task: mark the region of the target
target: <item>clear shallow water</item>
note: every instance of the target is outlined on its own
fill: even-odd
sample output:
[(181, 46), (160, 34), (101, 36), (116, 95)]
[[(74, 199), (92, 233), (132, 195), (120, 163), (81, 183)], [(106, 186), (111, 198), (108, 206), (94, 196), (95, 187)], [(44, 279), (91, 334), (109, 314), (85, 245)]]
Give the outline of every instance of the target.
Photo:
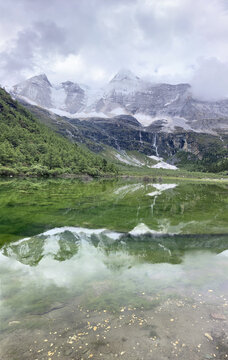
[(32, 183), (26, 182), (1, 183), (1, 199), (0, 222), (2, 245), (0, 255), (0, 271), (1, 281), (0, 304), (1, 308), (0, 355), (1, 360), (26, 359), (110, 359), (114, 358), (131, 359), (225, 359), (227, 354), (228, 282), (228, 256), (227, 187), (218, 185), (184, 184), (127, 184), (112, 182), (83, 184), (75, 182), (51, 182)]

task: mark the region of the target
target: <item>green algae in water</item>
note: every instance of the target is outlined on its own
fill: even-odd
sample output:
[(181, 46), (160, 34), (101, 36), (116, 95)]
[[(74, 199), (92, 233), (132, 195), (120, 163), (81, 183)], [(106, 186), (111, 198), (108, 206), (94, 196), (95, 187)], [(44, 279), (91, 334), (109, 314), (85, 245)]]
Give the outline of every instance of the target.
[(17, 180), (8, 181), (0, 180), (0, 244), (25, 237), (35, 235), (56, 227), (69, 226), (80, 226), (94, 229), (105, 228), (123, 232), (128, 232), (141, 223), (156, 231), (191, 234), (220, 234), (228, 232), (228, 195), (227, 186), (214, 184), (205, 184), (179, 183), (175, 188), (166, 190), (155, 196), (147, 195), (155, 191), (154, 184), (136, 184), (113, 181), (83, 183), (78, 181), (54, 180), (39, 181)]
[[(126, 335), (129, 331), (134, 342), (140, 342), (138, 356), (146, 357), (152, 346), (151, 339), (156, 337), (159, 351), (157, 358), (167, 357), (174, 349), (172, 342), (177, 341), (187, 343), (189, 331), (188, 326), (197, 310), (192, 337), (197, 339), (188, 344), (188, 353), (184, 353), (184, 346), (179, 353), (182, 359), (189, 359), (189, 352), (196, 348), (199, 341), (205, 354), (218, 351), (220, 345), (217, 340), (210, 349), (204, 334), (213, 330), (213, 320), (210, 314), (223, 311), (223, 316), (227, 316), (228, 274), (227, 252), (228, 246), (228, 217), (227, 186), (207, 184), (170, 184), (162, 190), (160, 184), (137, 184), (114, 181), (83, 183), (76, 181), (37, 181), (31, 182), (27, 181), (0, 182), (0, 224), (1, 238), (0, 267), (1, 284), (0, 301), (0, 319), (1, 323), (0, 344), (4, 360), (37, 358), (42, 360), (55, 347), (63, 360), (71, 357), (82, 358), (92, 353), (100, 358), (99, 352), (116, 341), (118, 345), (110, 350), (114, 355), (121, 345), (122, 359), (133, 353)], [(70, 338), (85, 333), (78, 343), (71, 343)], [(169, 340), (164, 329), (169, 329)], [(98, 339), (97, 334), (100, 338), (100, 345), (96, 347)], [(25, 348), (31, 350), (26, 356)]]

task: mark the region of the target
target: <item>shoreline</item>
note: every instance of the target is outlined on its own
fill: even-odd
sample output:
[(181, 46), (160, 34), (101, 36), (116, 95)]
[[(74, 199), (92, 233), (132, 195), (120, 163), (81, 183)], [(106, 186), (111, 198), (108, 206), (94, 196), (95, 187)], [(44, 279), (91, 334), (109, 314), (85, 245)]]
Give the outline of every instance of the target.
[(151, 181), (154, 182), (164, 182), (164, 180), (192, 181), (197, 182), (213, 182), (228, 183), (228, 177), (224, 177), (218, 178), (208, 177), (190, 176), (191, 174), (189, 172), (188, 176), (181, 175), (179, 176), (173, 176), (165, 174), (161, 174), (145, 175), (146, 174), (138, 175), (129, 175), (125, 174), (113, 175), (115, 174), (105, 175), (93, 176), (86, 174), (63, 174), (55, 176), (51, 175), (47, 176), (29, 175), (24, 174), (12, 175), (6, 176), (0, 175), (0, 180), (14, 180), (16, 179), (21, 180), (26, 179), (26, 180), (30, 179), (45, 180), (54, 179), (59, 180), (57, 179), (68, 180), (81, 180), (85, 181), (102, 180), (131, 180), (147, 182)]

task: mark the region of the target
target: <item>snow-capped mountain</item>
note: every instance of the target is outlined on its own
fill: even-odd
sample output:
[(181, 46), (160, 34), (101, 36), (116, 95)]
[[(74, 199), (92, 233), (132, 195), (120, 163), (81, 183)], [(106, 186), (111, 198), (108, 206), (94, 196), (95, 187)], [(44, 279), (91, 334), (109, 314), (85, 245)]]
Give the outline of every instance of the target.
[(219, 129), (228, 130), (228, 99), (214, 102), (206, 101), (202, 101), (193, 97), (191, 93), (191, 86), (188, 84), (179, 84), (175, 85), (165, 84), (155, 84), (141, 79), (128, 70), (120, 70), (107, 85), (100, 89), (93, 89), (87, 86), (67, 81), (57, 85), (51, 84), (45, 74), (35, 76), (13, 87), (11, 93), (14, 97), (49, 110), (59, 115), (63, 115), (70, 118), (104, 117), (108, 118), (117, 115), (133, 115), (143, 126), (147, 126), (157, 123), (163, 131), (173, 131), (176, 127), (202, 132), (215, 132), (215, 129)]
[(30, 103), (36, 105), (55, 111), (62, 110), (71, 113), (76, 113), (81, 110), (84, 106), (85, 95), (85, 91), (76, 83), (69, 81), (64, 82), (55, 86), (51, 84), (45, 74), (40, 74), (42, 75), (35, 76), (21, 83), (14, 86), (12, 90), (12, 94), (17, 97)]
[(37, 104), (41, 106), (46, 108), (50, 108), (52, 105), (51, 94), (51, 90), (52, 86), (49, 81), (46, 75), (44, 74), (40, 74), (29, 79), (14, 86), (12, 90), (13, 93), (18, 96), (25, 99), (32, 103)]

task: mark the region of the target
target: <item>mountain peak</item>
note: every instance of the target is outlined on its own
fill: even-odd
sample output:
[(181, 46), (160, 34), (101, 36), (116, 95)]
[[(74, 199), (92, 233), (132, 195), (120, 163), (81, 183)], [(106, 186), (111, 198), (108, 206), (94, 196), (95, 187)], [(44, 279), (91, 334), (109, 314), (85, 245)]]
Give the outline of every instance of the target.
[(29, 79), (27, 80), (41, 82), (45, 82), (49, 84), (51, 87), (51, 85), (45, 73), (43, 73), (32, 77)]
[(135, 75), (135, 74), (130, 71), (131, 70), (125, 69), (124, 68), (118, 71), (118, 72), (113, 78), (110, 82), (123, 81), (127, 81), (125, 80), (130, 81), (128, 80), (133, 81), (137, 81), (141, 79)]

